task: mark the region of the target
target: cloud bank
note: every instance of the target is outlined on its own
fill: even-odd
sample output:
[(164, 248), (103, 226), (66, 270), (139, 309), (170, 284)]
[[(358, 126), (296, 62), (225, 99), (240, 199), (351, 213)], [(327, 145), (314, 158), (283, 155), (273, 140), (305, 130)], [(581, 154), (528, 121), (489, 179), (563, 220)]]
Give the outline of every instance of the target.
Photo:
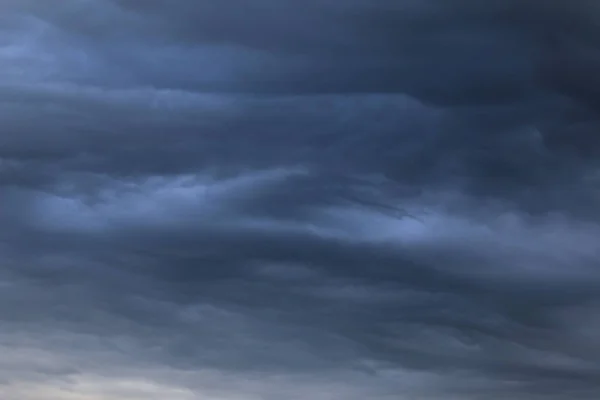
[(0, 397), (7, 400), (136, 399), (340, 399), (593, 399), (600, 388), (600, 216), (598, 212), (600, 83), (596, 77), (598, 5), (591, 1), (496, 1), (448, 0), (252, 1), (64, 0), (60, 2), (3, 0), (0, 4), (0, 295)]

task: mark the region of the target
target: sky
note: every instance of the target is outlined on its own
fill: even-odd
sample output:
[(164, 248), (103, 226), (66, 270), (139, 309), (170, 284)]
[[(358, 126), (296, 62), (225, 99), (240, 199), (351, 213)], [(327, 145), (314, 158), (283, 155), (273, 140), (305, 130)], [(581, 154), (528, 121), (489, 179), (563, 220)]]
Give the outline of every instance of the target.
[(5, 400), (365, 400), (584, 400), (597, 398), (600, 387), (600, 221), (600, 80), (595, 72), (600, 64), (600, 5), (592, 0), (253, 0), (0, 0), (0, 399)]

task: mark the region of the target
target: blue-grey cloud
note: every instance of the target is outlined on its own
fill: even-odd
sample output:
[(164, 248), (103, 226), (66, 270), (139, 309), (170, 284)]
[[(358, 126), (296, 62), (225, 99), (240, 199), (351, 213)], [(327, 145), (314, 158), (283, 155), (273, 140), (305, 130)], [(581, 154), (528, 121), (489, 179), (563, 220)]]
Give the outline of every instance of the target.
[(274, 2), (206, 1), (67, 0), (60, 3), (6, 0), (0, 4), (0, 123), (0, 375), (2, 399), (76, 398), (271, 399), (279, 398), (592, 399), (599, 389), (600, 227), (598, 209), (598, 81), (593, 72), (597, 63), (597, 5), (584, 1), (490, 1), (347, 1)]

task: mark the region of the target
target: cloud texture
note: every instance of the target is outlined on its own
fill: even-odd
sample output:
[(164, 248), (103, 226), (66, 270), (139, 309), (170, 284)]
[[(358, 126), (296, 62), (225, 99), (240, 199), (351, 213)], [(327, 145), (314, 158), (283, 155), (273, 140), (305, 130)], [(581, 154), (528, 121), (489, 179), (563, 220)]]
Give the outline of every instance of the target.
[(600, 255), (599, 171), (600, 83), (594, 71), (600, 64), (597, 42), (600, 10), (595, 1), (355, 0), (343, 1), (139, 0), (0, 0), (0, 396), (3, 400), (256, 399), (524, 399), (594, 399), (600, 389)]

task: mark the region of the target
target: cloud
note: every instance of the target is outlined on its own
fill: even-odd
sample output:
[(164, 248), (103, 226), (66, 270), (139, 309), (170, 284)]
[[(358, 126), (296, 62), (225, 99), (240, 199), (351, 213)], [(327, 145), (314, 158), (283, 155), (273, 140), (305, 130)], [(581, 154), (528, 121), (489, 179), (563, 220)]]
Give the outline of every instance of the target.
[(536, 2), (414, 1), (311, 1), (299, 4), (261, 0), (250, 5), (241, 2), (67, 1), (55, 6), (36, 1), (1, 2), (0, 85), (0, 304), (0, 393), (6, 399), (153, 399), (405, 398), (590, 399), (598, 392), (599, 271), (598, 150), (594, 75), (587, 70), (597, 55), (593, 37), (597, 12), (593, 3), (552, 1), (542, 10)]

